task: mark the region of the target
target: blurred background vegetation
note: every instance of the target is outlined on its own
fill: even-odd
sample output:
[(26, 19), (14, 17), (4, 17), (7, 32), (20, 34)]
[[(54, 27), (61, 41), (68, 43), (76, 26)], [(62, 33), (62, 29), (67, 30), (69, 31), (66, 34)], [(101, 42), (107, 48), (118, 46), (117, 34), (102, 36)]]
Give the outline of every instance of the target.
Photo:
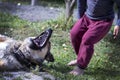
[[(64, 0), (37, 0), (37, 5), (48, 6), (61, 7), (59, 6), (64, 7), (65, 7), (64, 2)], [(3, 2), (7, 2), (18, 3), (18, 2), (24, 4), (31, 4), (31, 0), (2, 0)]]

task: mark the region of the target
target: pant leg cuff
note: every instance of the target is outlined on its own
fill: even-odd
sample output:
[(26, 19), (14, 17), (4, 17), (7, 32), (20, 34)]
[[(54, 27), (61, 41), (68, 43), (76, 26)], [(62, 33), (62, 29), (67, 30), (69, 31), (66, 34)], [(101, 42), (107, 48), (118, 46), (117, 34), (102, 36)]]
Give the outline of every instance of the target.
[(85, 68), (78, 64), (76, 65), (81, 69), (85, 69)]

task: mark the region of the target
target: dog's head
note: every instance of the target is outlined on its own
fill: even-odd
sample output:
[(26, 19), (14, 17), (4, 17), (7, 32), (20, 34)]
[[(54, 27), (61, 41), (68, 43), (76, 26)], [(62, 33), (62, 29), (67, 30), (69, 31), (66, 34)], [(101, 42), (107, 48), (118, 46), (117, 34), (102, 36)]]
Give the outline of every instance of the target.
[[(22, 53), (28, 53), (23, 55), (27, 56), (25, 57), (28, 57), (29, 56), (33, 62), (37, 63), (41, 63), (42, 61), (47, 60), (49, 62), (54, 62), (54, 58), (50, 51), (51, 47), (51, 44), (49, 40), (52, 34), (52, 30), (50, 29), (49, 29), (45, 31), (38, 36), (36, 37), (30, 37), (24, 40), (22, 45), (21, 45), (19, 49), (22, 49), (20, 50), (24, 52)], [(28, 51), (25, 51), (26, 50)]]

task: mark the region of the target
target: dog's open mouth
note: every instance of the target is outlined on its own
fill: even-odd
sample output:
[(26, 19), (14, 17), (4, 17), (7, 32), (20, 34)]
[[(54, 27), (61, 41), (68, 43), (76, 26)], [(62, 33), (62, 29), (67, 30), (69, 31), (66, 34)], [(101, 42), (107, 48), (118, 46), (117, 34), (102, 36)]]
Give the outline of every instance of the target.
[(38, 36), (36, 38), (32, 39), (33, 44), (34, 45), (30, 46), (30, 48), (35, 49), (40, 49), (46, 45), (50, 38), (52, 34), (52, 29), (47, 29), (47, 30), (43, 32)]

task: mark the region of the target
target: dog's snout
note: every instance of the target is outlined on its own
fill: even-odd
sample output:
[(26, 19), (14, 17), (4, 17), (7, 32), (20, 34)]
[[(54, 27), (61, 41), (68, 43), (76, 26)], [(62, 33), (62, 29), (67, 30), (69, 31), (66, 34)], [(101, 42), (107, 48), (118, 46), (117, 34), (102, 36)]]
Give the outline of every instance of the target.
[(54, 62), (54, 58), (52, 54), (51, 57), (49, 60), (50, 62)]
[(49, 52), (46, 56), (45, 59), (46, 60), (49, 62), (54, 62), (54, 60), (55, 60), (53, 55)]

